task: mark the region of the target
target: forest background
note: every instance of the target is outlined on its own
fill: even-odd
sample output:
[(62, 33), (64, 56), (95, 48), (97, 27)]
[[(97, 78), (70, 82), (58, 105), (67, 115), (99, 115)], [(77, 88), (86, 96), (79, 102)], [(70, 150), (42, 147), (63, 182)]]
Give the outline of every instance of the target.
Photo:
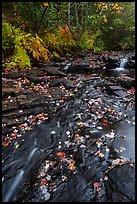
[(10, 70), (13, 69), (24, 69), (31, 68), (31, 64), (36, 61), (41, 62), (49, 61), (57, 57), (70, 57), (74, 55), (74, 53), (86, 53), (91, 51), (98, 52), (105, 50), (121, 50), (134, 49), (135, 45), (135, 2), (2, 2), (2, 68)]

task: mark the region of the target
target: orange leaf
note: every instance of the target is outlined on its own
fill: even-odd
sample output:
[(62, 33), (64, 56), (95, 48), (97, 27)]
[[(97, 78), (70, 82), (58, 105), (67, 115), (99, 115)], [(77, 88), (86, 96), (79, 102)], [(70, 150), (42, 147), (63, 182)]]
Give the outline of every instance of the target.
[(44, 113), (42, 113), (38, 115), (39, 119), (43, 119), (44, 117)]
[(75, 163), (75, 161), (73, 159), (69, 162), (71, 163)]
[(10, 142), (9, 141), (5, 141), (2, 143), (3, 147), (5, 147), (9, 146)]
[(57, 156), (61, 157), (65, 157), (65, 153), (63, 152), (59, 152), (58, 151)]
[(69, 169), (72, 170), (73, 170), (73, 168), (74, 164), (72, 163), (69, 164)]
[(75, 161), (73, 160), (71, 160), (69, 165), (69, 169), (72, 170), (73, 170)]
[(17, 138), (17, 134), (16, 133), (12, 133), (10, 137), (10, 139), (16, 139)]

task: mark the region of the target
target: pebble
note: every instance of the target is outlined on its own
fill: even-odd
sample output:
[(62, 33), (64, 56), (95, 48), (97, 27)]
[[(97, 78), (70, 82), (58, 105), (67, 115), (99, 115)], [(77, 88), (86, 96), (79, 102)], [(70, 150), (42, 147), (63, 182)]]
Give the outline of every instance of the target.
[(19, 134), (18, 133), (17, 137), (21, 137), (23, 135)]
[(47, 191), (47, 193), (43, 195), (45, 200), (47, 201), (48, 199), (49, 201), (50, 195)]
[(108, 179), (107, 175), (106, 177), (105, 175), (104, 180), (107, 181)]
[(70, 131), (66, 131), (66, 134), (69, 135), (70, 135)]
[(82, 145), (79, 146), (82, 148), (86, 148), (86, 146), (82, 144)]
[(49, 174), (46, 178), (48, 181), (51, 180), (51, 176)]
[(103, 128), (101, 126), (97, 126), (97, 129), (102, 130)]
[(55, 134), (56, 132), (55, 131), (51, 131), (51, 134)]
[(109, 152), (111, 150), (108, 148), (106, 148), (106, 152)]
[(85, 135), (86, 139), (87, 138), (91, 137), (89, 135)]

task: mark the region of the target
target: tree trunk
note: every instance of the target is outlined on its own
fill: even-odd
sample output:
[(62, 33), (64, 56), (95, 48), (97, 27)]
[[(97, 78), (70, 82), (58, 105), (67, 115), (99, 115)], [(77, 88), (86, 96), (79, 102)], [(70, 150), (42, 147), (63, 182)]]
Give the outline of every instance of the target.
[(68, 2), (68, 24), (70, 27), (70, 21), (71, 17), (70, 12), (70, 2)]
[(87, 31), (87, 26), (88, 14), (88, 2), (86, 2), (85, 17), (84, 26), (84, 30)]
[(45, 7), (45, 8), (41, 17), (41, 19), (37, 28), (36, 34), (37, 33), (38, 34), (41, 26), (44, 19), (44, 16), (48, 7)]
[(76, 28), (79, 24), (78, 11), (77, 8), (77, 3), (75, 1), (74, 6), (75, 4), (75, 10), (76, 22)]
[(84, 10), (85, 2), (83, 2), (82, 7), (81, 11), (82, 9), (81, 14), (81, 25), (83, 28), (84, 16)]

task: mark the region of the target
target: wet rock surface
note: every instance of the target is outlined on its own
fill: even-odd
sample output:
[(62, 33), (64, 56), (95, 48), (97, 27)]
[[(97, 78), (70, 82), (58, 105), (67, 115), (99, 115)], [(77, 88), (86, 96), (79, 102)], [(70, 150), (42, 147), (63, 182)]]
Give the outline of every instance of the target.
[(113, 76), (113, 70), (110, 69), (112, 76), (102, 75), (102, 68), (107, 66), (101, 57), (111, 58), (115, 61), (119, 60), (123, 57), (128, 56), (134, 61), (134, 53), (126, 53), (104, 52), (99, 54), (90, 53), (85, 56), (77, 56), (73, 59), (54, 59), (54, 67), (52, 62), (45, 64), (38, 64), (31, 70), (27, 70), (9, 73), (7, 72), (3, 73), (2, 78), (2, 138), (2, 196), (3, 202), (89, 202), (135, 202), (135, 151), (134, 147), (135, 141), (135, 76), (131, 69), (125, 74), (121, 73), (117, 76)]

